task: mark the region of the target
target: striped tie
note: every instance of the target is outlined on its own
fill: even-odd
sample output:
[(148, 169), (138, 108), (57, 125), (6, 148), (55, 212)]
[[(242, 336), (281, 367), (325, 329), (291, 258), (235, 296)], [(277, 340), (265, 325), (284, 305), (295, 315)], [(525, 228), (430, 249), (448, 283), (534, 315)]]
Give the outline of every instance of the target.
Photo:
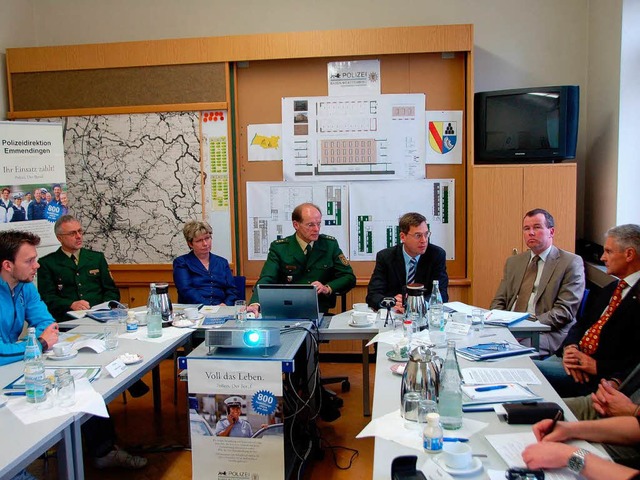
[(622, 291), (628, 284), (623, 280), (621, 280), (614, 291), (608, 306), (603, 314), (585, 333), (579, 343), (579, 347), (581, 351), (589, 355), (593, 355), (596, 351), (598, 347), (602, 328), (610, 318), (620, 304), (622, 299)]
[(522, 281), (515, 306), (513, 311), (520, 312), (527, 312), (528, 305), (538, 272), (538, 262), (540, 258), (537, 254), (532, 259), (528, 266)]
[(407, 285), (411, 284), (414, 282), (415, 278), (417, 261), (416, 258), (411, 258), (410, 260), (408, 273), (407, 274)]

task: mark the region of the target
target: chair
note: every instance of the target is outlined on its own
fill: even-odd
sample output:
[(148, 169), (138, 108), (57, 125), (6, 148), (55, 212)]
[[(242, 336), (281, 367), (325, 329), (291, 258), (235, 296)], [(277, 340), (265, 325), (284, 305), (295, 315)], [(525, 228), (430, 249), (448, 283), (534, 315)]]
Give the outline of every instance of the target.
[(246, 277), (244, 276), (235, 276), (233, 277), (236, 289), (238, 293), (238, 300), (246, 300)]
[[(350, 390), (350, 384), (348, 376), (335, 376), (331, 377), (321, 378), (320, 382), (322, 386), (332, 384), (341, 383), (341, 390), (344, 394)], [(347, 311), (346, 293), (337, 294), (340, 296), (341, 313)]]

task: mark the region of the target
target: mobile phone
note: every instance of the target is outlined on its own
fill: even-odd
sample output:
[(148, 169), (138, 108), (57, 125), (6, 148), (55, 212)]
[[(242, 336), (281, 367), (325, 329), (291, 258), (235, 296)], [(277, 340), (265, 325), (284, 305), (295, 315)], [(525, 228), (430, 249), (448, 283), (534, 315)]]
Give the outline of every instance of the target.
[(544, 480), (545, 476), (544, 471), (540, 469), (532, 469), (512, 467), (513, 468), (508, 469), (505, 476), (506, 476), (507, 480)]

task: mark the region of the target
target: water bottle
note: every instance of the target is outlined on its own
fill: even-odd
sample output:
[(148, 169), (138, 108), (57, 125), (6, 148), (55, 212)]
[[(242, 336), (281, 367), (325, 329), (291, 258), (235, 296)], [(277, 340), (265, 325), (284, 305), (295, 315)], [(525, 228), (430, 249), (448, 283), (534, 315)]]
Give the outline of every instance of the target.
[(425, 452), (430, 453), (440, 453), (443, 448), (443, 431), (440, 422), (440, 415), (437, 413), (428, 413), (426, 418), (427, 420), (427, 424), (423, 431), (423, 447)]
[(428, 312), (429, 318), (429, 328), (431, 341), (437, 346), (444, 346), (444, 341), (446, 337), (444, 330), (444, 315), (442, 298), (439, 289), (439, 281), (434, 279), (431, 294), (429, 301), (429, 308)]
[(46, 397), (45, 374), (45, 369), (40, 345), (36, 337), (35, 327), (29, 327), (24, 357), (24, 375), (26, 399), (28, 403), (40, 403), (45, 401)]
[(150, 338), (157, 338), (162, 336), (162, 308), (160, 296), (156, 293), (156, 286), (153, 282), (150, 286), (150, 293), (147, 306), (147, 336)]
[(455, 349), (455, 341), (449, 340), (447, 343), (447, 353), (442, 371), (438, 404), (438, 409), (442, 426), (448, 430), (453, 430), (461, 428), (462, 424), (462, 398), (461, 381), (462, 379)]

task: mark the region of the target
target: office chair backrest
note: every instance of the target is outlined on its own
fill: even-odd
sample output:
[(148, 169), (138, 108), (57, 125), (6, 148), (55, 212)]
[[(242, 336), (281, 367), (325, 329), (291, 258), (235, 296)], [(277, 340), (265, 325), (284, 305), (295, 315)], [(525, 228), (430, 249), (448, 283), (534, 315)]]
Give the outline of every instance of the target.
[(235, 276), (233, 277), (235, 285), (235, 286), (237, 290), (239, 300), (246, 300), (246, 277), (244, 276)]

